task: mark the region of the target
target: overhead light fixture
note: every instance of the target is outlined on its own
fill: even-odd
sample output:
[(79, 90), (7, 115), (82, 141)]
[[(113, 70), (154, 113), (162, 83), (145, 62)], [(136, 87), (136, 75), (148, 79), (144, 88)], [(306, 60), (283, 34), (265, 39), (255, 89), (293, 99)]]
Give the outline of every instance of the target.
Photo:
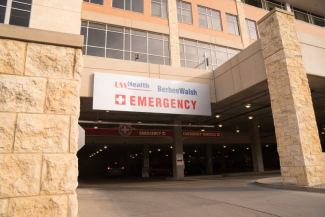
[(135, 156), (138, 156), (138, 154), (135, 154)]
[(104, 149), (107, 149), (107, 146), (104, 146)]
[(142, 122), (140, 121), (136, 122), (139, 124), (142, 124)]
[(223, 146), (223, 148), (226, 148), (226, 146)]
[(249, 147), (247, 147), (247, 150), (249, 150)]
[(102, 150), (103, 149), (98, 150), (101, 152)]
[(325, 133), (325, 132), (322, 132), (323, 136)]
[(159, 153), (161, 150), (162, 149), (158, 149)]
[(258, 123), (258, 128), (260, 128), (260, 125)]
[(189, 155), (189, 158), (191, 158), (191, 155)]
[(224, 126), (221, 124), (217, 125), (221, 128)]
[(183, 156), (185, 153), (186, 152), (183, 152)]
[(202, 128), (201, 131), (204, 132), (206, 130)]
[(149, 153), (152, 153), (152, 151), (149, 151)]
[(131, 158), (134, 159), (134, 157)]
[(168, 157), (168, 154), (166, 154), (166, 157)]
[(236, 149), (231, 150), (234, 152), (235, 150)]
[(220, 114), (218, 114), (214, 116), (217, 118), (220, 118)]
[(193, 124), (191, 123), (187, 124), (190, 126)]
[(173, 147), (174, 146), (170, 146), (171, 150)]
[(248, 119), (252, 120), (253, 118), (253, 116), (248, 116)]
[(91, 158), (93, 156), (88, 156)]
[(251, 106), (251, 104), (249, 103), (245, 105), (246, 108), (250, 108)]
[(236, 132), (239, 133), (240, 131), (241, 130), (237, 129)]
[(110, 111), (106, 110), (107, 113)]
[(97, 120), (97, 123), (102, 123), (102, 121), (101, 120)]
[(266, 145), (266, 147), (269, 147), (269, 145)]
[(98, 126), (94, 126), (94, 129), (98, 129)]
[(99, 151), (96, 151), (96, 153), (99, 153)]
[(194, 150), (195, 154), (197, 151), (198, 150)]

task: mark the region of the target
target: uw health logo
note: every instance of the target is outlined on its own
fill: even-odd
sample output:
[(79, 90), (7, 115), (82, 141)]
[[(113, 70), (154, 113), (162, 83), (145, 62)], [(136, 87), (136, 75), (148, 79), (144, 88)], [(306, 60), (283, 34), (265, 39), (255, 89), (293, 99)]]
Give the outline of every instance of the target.
[(126, 105), (126, 95), (124, 95), (116, 94), (115, 97), (115, 104), (118, 105)]

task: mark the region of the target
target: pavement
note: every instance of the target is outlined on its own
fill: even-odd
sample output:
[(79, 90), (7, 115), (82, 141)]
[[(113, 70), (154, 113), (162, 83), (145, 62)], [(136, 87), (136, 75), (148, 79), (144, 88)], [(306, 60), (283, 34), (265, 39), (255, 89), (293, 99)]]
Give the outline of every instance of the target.
[(89, 180), (81, 180), (77, 190), (79, 205), (79, 217), (97, 217), (106, 216), (110, 217), (129, 216), (170, 217), (183, 216), (190, 217), (202, 216), (206, 217), (213, 216), (231, 217), (236, 216), (244, 217), (249, 216), (292, 216), (296, 217), (301, 216), (325, 217), (325, 194), (311, 192), (291, 191), (280, 189), (265, 188), (256, 185), (254, 181), (265, 178), (275, 178), (279, 176), (278, 174), (262, 174), (260, 175), (252, 174), (248, 175), (227, 177), (208, 177), (188, 180), (174, 181), (166, 181), (166, 177), (140, 178), (117, 178)]

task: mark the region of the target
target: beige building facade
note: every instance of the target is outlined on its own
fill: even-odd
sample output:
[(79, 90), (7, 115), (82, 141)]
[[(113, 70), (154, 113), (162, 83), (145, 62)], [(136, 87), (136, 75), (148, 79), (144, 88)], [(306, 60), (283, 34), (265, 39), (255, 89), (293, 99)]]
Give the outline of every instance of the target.
[[(325, 80), (325, 23), (325, 14), (312, 4), (305, 4), (300, 1), (278, 2), (262, 0), (260, 5), (249, 5), (249, 1), (219, 0), (201, 2), (197, 0), (181, 1), (171, 0), (165, 1), (143, 0), (143, 4), (129, 8), (125, 5), (118, 4), (116, 0), (96, 0), (50, 1), (36, 0), (14, 4), (12, 0), (8, 0), (5, 5), (0, 5), (0, 57), (0, 175), (0, 216), (77, 216), (78, 210), (76, 190), (78, 183), (78, 120), (88, 120), (98, 124), (99, 118), (123, 122), (144, 120), (153, 123), (194, 124), (204, 124), (214, 126), (214, 131), (221, 131), (223, 136), (219, 139), (205, 138), (181, 139), (181, 127), (174, 127), (174, 138), (127, 138), (86, 136), (86, 143), (143, 144), (165, 144), (173, 146), (174, 178), (184, 178), (184, 170), (176, 165), (176, 156), (184, 153), (183, 146), (193, 144), (205, 145), (206, 150), (212, 150), (210, 144), (217, 144), (224, 147), (228, 144), (251, 144), (255, 172), (264, 171), (262, 149), (272, 144), (276, 145), (284, 184), (289, 185), (312, 186), (325, 183), (325, 169), (321, 145), (325, 143), (325, 106), (317, 97), (324, 92)], [(95, 72), (208, 84), (212, 111), (211, 117), (170, 116), (162, 115), (114, 113), (111, 117), (108, 111), (94, 111), (91, 106), (93, 94)], [(210, 163), (207, 170), (213, 172), (211, 151), (206, 151)], [(252, 106), (251, 110), (233, 110), (248, 104)], [(95, 125), (79, 124), (85, 129)], [(209, 64), (202, 57), (206, 53)], [(300, 14), (306, 14), (302, 22)], [(200, 128), (190, 129), (199, 132)]]

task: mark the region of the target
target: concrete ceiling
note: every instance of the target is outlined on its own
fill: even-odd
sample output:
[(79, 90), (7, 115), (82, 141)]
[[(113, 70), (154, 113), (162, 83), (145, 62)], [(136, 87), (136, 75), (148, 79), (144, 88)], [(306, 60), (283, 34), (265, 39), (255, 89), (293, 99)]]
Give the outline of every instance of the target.
[(325, 16), (325, 1), (323, 0), (287, 0), (281, 2), (286, 2), (290, 4), (292, 6), (301, 9), (317, 14), (324, 16)]

